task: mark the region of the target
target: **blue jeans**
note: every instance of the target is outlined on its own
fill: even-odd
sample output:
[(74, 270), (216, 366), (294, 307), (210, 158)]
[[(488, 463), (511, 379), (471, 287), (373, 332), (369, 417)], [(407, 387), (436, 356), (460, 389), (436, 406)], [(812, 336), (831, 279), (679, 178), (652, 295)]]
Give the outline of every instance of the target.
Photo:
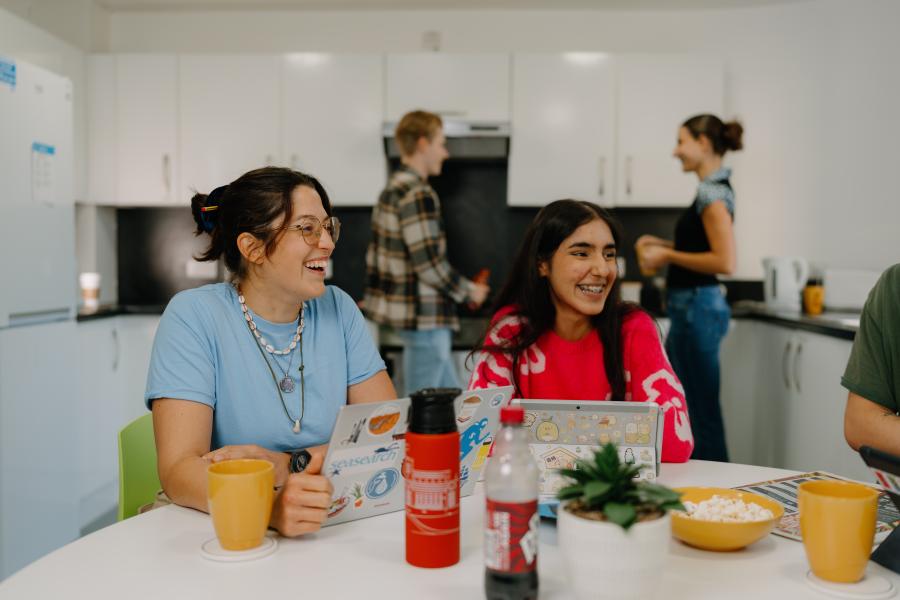
[(430, 387), (461, 387), (452, 358), (452, 331), (448, 328), (426, 330), (396, 330), (403, 341), (404, 347), (402, 363), (405, 392), (407, 396), (417, 390)]
[(720, 375), (719, 352), (721, 342), (728, 330), (730, 309), (718, 286), (701, 286), (693, 288), (674, 288), (667, 291), (667, 312), (672, 322), (666, 343), (666, 350), (675, 372), (684, 387), (695, 443), (692, 459), (728, 462), (724, 426), (719, 398), (720, 392)]

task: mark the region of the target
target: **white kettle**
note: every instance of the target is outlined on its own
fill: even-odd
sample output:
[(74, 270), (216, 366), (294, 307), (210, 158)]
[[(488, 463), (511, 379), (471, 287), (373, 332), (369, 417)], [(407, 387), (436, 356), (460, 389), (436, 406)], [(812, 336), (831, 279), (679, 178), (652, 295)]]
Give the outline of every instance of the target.
[(764, 285), (764, 296), (767, 307), (775, 309), (799, 311), (801, 306), (801, 297), (802, 291), (806, 284), (809, 272), (809, 267), (806, 260), (798, 257), (769, 257), (762, 260), (765, 274)]

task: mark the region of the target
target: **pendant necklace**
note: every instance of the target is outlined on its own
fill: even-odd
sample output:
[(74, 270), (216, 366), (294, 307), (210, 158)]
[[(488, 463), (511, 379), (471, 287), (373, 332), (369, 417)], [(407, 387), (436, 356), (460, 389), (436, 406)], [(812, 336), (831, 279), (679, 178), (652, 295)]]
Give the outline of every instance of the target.
[[(301, 422), (305, 412), (305, 391), (304, 364), (302, 340), (302, 335), (304, 324), (305, 303), (302, 303), (299, 318), (299, 323), (295, 334), (289, 346), (283, 350), (277, 350), (261, 336), (242, 295), (236, 285), (239, 302), (249, 330), (260, 353), (271, 375), (286, 416), (292, 424), (292, 431), (296, 434), (301, 433)], [(301, 363), (299, 368), (301, 389), (300, 400), (300, 414), (295, 420), (288, 411), (282, 392), (291, 394), (295, 388), (295, 382), (289, 375), (293, 359), (293, 351), (299, 344), (300, 350), (300, 359)], [(284, 375), (283, 379), (278, 379), (265, 353), (272, 354), (275, 362)], [(287, 370), (282, 369), (274, 355), (291, 354)]]

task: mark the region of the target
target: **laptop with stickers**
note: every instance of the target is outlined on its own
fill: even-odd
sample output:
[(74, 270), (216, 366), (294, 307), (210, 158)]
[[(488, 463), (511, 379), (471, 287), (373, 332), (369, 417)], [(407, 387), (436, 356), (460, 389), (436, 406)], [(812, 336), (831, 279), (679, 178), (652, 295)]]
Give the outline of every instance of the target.
[[(384, 402), (342, 406), (332, 434), (322, 471), (331, 481), (334, 491), (325, 526), (404, 509), (404, 488), (401, 474), (410, 399), (403, 398)], [(456, 417), (460, 438), (460, 497), (472, 494), (498, 427), (500, 407), (508, 404), (513, 387), (500, 387), (462, 392), (456, 399)]]
[(555, 518), (557, 505), (556, 494), (568, 481), (557, 472), (562, 468), (575, 468), (575, 460), (593, 458), (593, 450), (610, 442), (617, 444), (621, 461), (640, 466), (638, 478), (651, 481), (659, 475), (663, 429), (662, 411), (656, 403), (642, 402), (587, 401), (523, 399), (513, 401), (525, 410), (525, 427), (529, 429), (529, 447), (539, 467), (539, 513), (543, 516)]

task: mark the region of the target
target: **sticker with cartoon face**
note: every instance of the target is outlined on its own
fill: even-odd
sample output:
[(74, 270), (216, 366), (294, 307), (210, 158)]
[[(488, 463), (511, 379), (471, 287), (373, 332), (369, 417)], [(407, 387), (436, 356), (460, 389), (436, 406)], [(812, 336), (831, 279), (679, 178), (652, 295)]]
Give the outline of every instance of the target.
[(401, 410), (399, 406), (395, 404), (389, 403), (377, 408), (369, 418), (368, 429), (369, 433), (375, 436), (379, 436), (391, 432), (400, 420), (401, 416)]
[(541, 455), (542, 461), (547, 469), (559, 469), (566, 468), (571, 469), (575, 467), (575, 462), (579, 456), (564, 448), (557, 447)]
[(529, 428), (532, 426), (536, 418), (536, 414), (533, 412), (525, 412), (524, 416), (523, 425), (524, 427)]
[(456, 419), (458, 424), (465, 424), (473, 418), (478, 408), (481, 404), (481, 398), (476, 395), (465, 398), (459, 413)]
[(556, 441), (559, 437), (559, 427), (551, 420), (543, 420), (537, 427), (535, 434), (537, 439), (543, 442), (551, 442)]
[(634, 423), (627, 423), (625, 429), (625, 443), (629, 444), (633, 444), (637, 443), (637, 425)]
[(395, 486), (400, 479), (400, 475), (396, 468), (386, 468), (375, 473), (368, 481), (365, 488), (365, 495), (372, 499), (377, 499), (382, 497), (389, 493)]

